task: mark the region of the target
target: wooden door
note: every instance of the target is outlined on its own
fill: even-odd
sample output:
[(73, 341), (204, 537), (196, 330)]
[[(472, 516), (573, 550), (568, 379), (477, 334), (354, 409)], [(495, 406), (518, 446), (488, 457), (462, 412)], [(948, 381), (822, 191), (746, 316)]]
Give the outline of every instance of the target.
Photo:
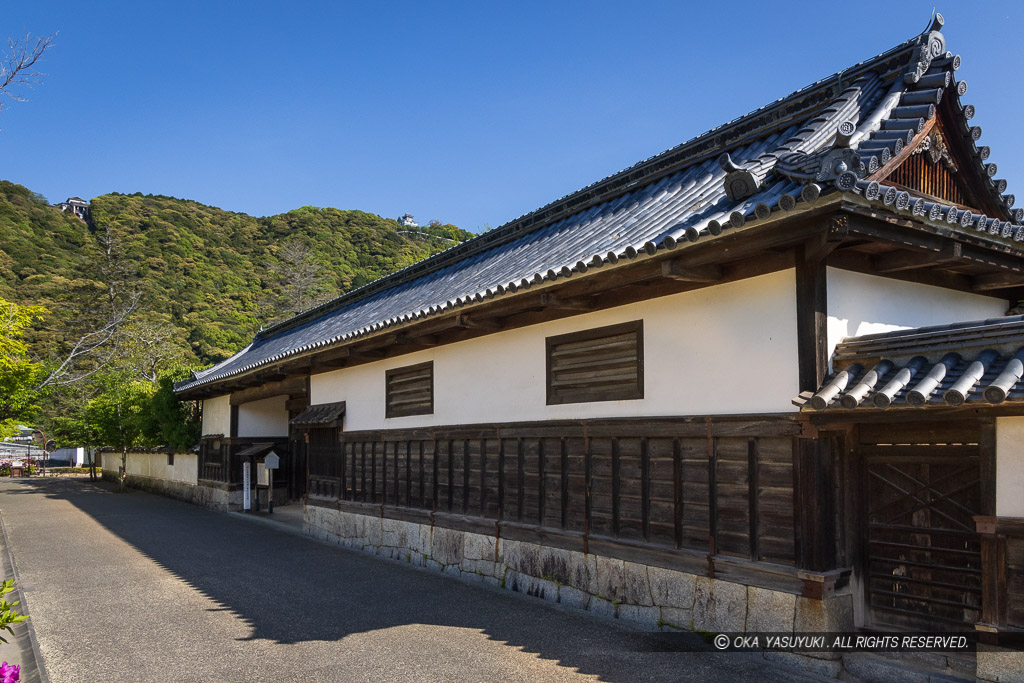
[(972, 627), (980, 619), (981, 595), (981, 564), (980, 541), (973, 518), (983, 510), (978, 422), (974, 421), (862, 427), (859, 448), (863, 513), (863, 542), (859, 565), (867, 626), (893, 626), (926, 630), (959, 630)]

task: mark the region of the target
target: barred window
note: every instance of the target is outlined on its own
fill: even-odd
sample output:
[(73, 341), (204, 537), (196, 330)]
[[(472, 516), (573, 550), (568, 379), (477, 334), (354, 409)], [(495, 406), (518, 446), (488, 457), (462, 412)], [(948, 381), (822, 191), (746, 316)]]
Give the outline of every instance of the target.
[(642, 399), (644, 394), (643, 359), (643, 325), (641, 320), (632, 322), (550, 337), (546, 341), (547, 373), (547, 405), (617, 400)]
[(433, 414), (433, 361), (386, 371), (386, 418)]

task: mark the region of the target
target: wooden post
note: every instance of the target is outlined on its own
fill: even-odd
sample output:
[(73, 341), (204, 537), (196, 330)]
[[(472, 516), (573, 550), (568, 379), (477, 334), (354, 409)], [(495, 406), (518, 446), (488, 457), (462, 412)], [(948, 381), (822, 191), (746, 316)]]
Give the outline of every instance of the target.
[(998, 518), (991, 516), (974, 516), (976, 527), (981, 539), (981, 559), (982, 599), (981, 622), (989, 627), (1005, 627), (1007, 623), (1007, 541), (1005, 535), (998, 533)]
[(798, 468), (796, 480), (795, 501), (798, 511), (800, 547), (798, 568), (813, 571), (826, 571), (836, 568), (835, 554), (836, 539), (835, 535), (834, 494), (831, 439), (825, 438), (811, 439), (797, 438)]
[(827, 279), (825, 259), (808, 253), (807, 247), (803, 247), (798, 253), (796, 268), (796, 299), (799, 387), (801, 391), (815, 392), (821, 385), (827, 373), (828, 362), (827, 351)]

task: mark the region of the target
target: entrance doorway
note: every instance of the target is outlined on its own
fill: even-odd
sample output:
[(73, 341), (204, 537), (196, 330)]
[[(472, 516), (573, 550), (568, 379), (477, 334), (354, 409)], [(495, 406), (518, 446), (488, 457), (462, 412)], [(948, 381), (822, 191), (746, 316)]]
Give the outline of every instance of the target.
[(862, 539), (859, 567), (865, 625), (929, 630), (960, 630), (972, 627), (981, 617), (981, 563), (980, 540), (973, 517), (983, 513), (979, 422), (963, 422), (862, 425), (859, 429), (859, 453)]

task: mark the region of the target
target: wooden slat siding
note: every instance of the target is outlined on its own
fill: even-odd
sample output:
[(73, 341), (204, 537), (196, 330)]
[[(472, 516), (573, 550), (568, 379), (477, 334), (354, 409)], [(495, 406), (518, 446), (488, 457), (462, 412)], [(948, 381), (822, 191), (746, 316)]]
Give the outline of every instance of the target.
[(526, 487), (524, 438), (516, 438), (516, 466), (517, 470), (516, 481), (516, 517), (519, 522), (523, 522), (525, 518), (524, 507), (525, 509), (525, 491)]
[(716, 499), (717, 503), (716, 514), (716, 546), (717, 552), (743, 557), (749, 557), (750, 547), (749, 531), (750, 527), (749, 509), (748, 458), (748, 445), (749, 439), (733, 437), (727, 438), (717, 438), (716, 459)]
[(645, 541), (649, 540), (650, 536), (651, 487), (651, 478), (649, 452), (648, 448), (649, 444), (647, 438), (642, 438), (641, 443), (641, 505), (642, 527), (642, 536)]
[(488, 487), (487, 472), (488, 468), (487, 447), (487, 440), (482, 438), (479, 442), (479, 485), (480, 495), (479, 514), (483, 517), (488, 517)]
[(679, 439), (672, 439), (673, 467), (673, 514), (674, 548), (683, 548), (683, 484), (682, 453)]
[(713, 535), (711, 501), (712, 481), (712, 459), (707, 440), (692, 438), (680, 439), (682, 474), (683, 515), (682, 522), (683, 547), (698, 550), (708, 550), (709, 540)]
[(643, 439), (630, 439), (619, 439), (619, 509), (620, 513), (619, 524), (619, 537), (637, 540), (644, 540), (643, 457)]
[(1005, 576), (1006, 616), (1007, 625), (1016, 629), (1024, 629), (1024, 526), (1018, 523), (1011, 529), (1000, 529), (1001, 535), (1005, 538), (1004, 567), (995, 566), (995, 570)]
[(649, 474), (647, 480), (647, 495), (648, 541), (675, 548), (676, 538), (676, 516), (675, 511), (676, 475), (674, 447), (675, 439), (659, 437), (647, 439), (646, 446)]
[(760, 525), (759, 502), (760, 497), (759, 480), (758, 439), (750, 438), (747, 445), (748, 470), (748, 503), (749, 507), (748, 520), (749, 556), (752, 561), (760, 559), (759, 541), (760, 533)]
[(386, 417), (391, 418), (414, 415), (433, 414), (433, 361), (428, 361), (424, 363), (389, 370), (385, 372), (386, 396)]
[(619, 479), (613, 476), (613, 459), (614, 439), (591, 437), (590, 442), (590, 533), (615, 537), (618, 533), (614, 500), (618, 500), (613, 483)]
[[(732, 421), (724, 431), (731, 436), (714, 436), (717, 425), (705, 420), (702, 437), (681, 436), (659, 426), (650, 437), (631, 424), (622, 437), (609, 434), (608, 423), (601, 426), (605, 436), (593, 437), (586, 421), (564, 430), (539, 429), (533, 436), (521, 425), (478, 425), (452, 428), (342, 433), (351, 493), (340, 497), (354, 503), (384, 502), (385, 508), (452, 513), (462, 519), (519, 521), (542, 537), (556, 530), (585, 534), (584, 538), (613, 538), (667, 549), (729, 555), (749, 562), (754, 553), (757, 561), (794, 564), (792, 461), (785, 458), (793, 440), (775, 425), (766, 429), (768, 436), (751, 435), (752, 425), (771, 423), (754, 419), (748, 425)], [(757, 444), (756, 479), (751, 483), (750, 444)], [(680, 426), (683, 433), (692, 435), (692, 421), (665, 421)], [(751, 495), (757, 496), (751, 515)], [(751, 537), (758, 543), (751, 553)]]
[(708, 550), (709, 558), (718, 554), (718, 505), (717, 494), (718, 490), (717, 481), (717, 455), (718, 439), (712, 436), (710, 421), (707, 429), (708, 435), (706, 439), (708, 484), (707, 492), (708, 500)]
[(768, 437), (756, 439), (756, 470), (757, 508), (756, 523), (758, 560), (784, 564), (794, 564), (796, 556), (794, 534), (794, 495), (792, 440), (787, 438)]
[(619, 440), (614, 437), (611, 442), (611, 515), (612, 534), (617, 537), (621, 534), (621, 458)]
[[(911, 155), (884, 180), (888, 183), (893, 184), (929, 195), (936, 198), (962, 206), (968, 205), (967, 198), (972, 196), (962, 184), (957, 174), (951, 172), (942, 159), (932, 164), (927, 152)], [(942, 131), (942, 126), (936, 125), (932, 132)]]
[(456, 470), (455, 459), (455, 441), (452, 439), (447, 439), (447, 475), (445, 481), (445, 485), (447, 496), (447, 511), (455, 511), (455, 494), (457, 489), (455, 481), (455, 474)]
[(461, 510), (464, 515), (469, 511), (470, 505), (471, 477), (472, 464), (471, 445), (471, 439), (463, 439), (461, 442), (461, 452), (462, 456), (461, 463), (461, 495), (460, 499), (461, 503)]
[(418, 507), (424, 508), (427, 500), (425, 469), (425, 450), (426, 446), (424, 441), (418, 441), (418, 446), (416, 454), (417, 483), (418, 503)]
[(636, 399), (643, 398), (643, 335), (642, 320), (551, 337), (546, 339), (546, 353), (547, 401), (549, 405), (583, 402)]
[(437, 511), (438, 505), (440, 498), (441, 483), (440, 476), (440, 464), (441, 458), (439, 448), (439, 441), (433, 438), (431, 442), (432, 446), (431, 450), (432, 458), (432, 484), (431, 488), (432, 496), (430, 510)]
[(568, 444), (566, 439), (563, 438), (559, 440), (560, 452), (560, 463), (561, 485), (560, 489), (561, 515), (560, 521), (562, 530), (568, 528), (569, 500), (569, 467)]
[(586, 531), (588, 522), (587, 511), (587, 457), (588, 441), (583, 437), (564, 438), (567, 456), (567, 466), (566, 479), (568, 484), (567, 493), (567, 529), (582, 532)]

